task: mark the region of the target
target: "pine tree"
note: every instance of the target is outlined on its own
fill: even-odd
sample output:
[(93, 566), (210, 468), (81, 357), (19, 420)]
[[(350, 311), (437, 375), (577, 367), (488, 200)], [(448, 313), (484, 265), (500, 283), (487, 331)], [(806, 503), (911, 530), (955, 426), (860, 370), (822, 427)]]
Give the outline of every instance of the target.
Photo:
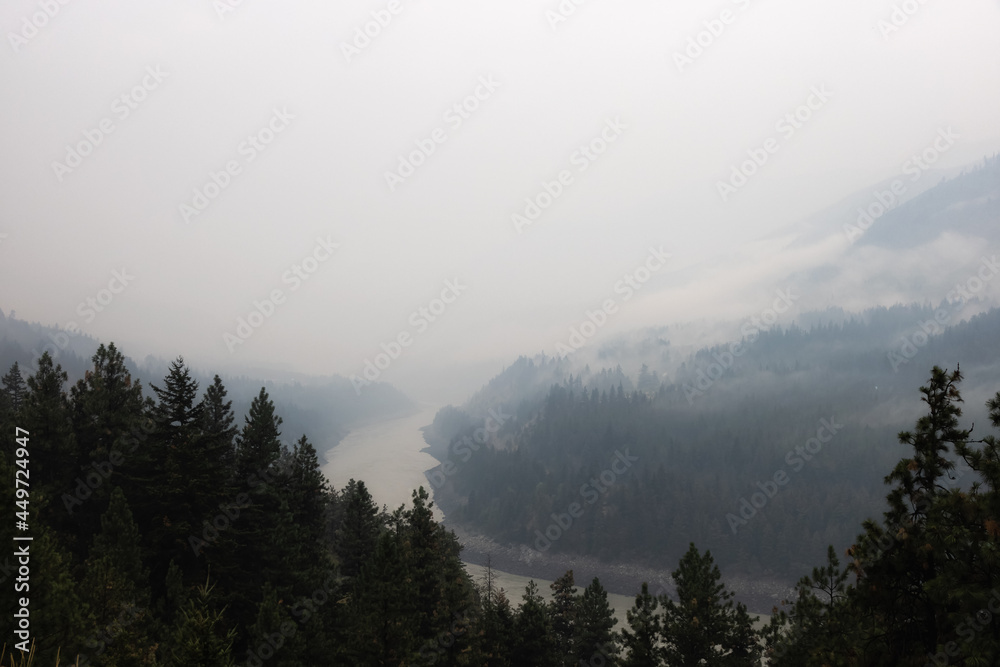
[[(61, 535), (65, 545), (73, 555), (82, 558), (85, 548), (97, 526), (101, 506), (94, 499), (95, 494), (107, 483), (105, 475), (92, 466), (82, 471), (78, 464), (77, 444), (70, 418), (71, 408), (64, 390), (67, 375), (59, 365), (54, 365), (49, 353), (44, 353), (38, 361), (36, 373), (27, 379), (27, 393), (23, 396), (18, 425), (30, 432), (31, 470), (31, 488), (33, 498), (46, 501), (40, 504), (42, 520)], [(108, 467), (106, 462), (99, 468), (107, 472)]]
[(568, 665), (590, 665), (598, 662), (609, 667), (614, 667), (619, 664), (617, 638), (613, 628), (618, 622), (608, 601), (607, 593), (596, 576), (584, 591), (577, 604), (576, 617), (573, 632), (573, 659)]
[(248, 648), (245, 664), (267, 663), (276, 667), (302, 667), (303, 663), (298, 658), (298, 642), (295, 642), (295, 625), (291, 620), (288, 610), (281, 603), (274, 587), (268, 583), (263, 588), (256, 621), (248, 630)]
[(620, 631), (625, 656), (622, 662), (623, 667), (660, 667), (664, 664), (665, 654), (661, 645), (662, 627), (662, 619), (658, 613), (659, 602), (657, 598), (649, 593), (648, 586), (644, 581), (640, 592), (636, 597), (633, 607), (625, 613), (629, 628)]
[(202, 667), (235, 667), (232, 655), (232, 647), (236, 637), (236, 630), (226, 627), (223, 610), (213, 610), (213, 585), (206, 579), (205, 583), (197, 588), (194, 595), (189, 598), (185, 606), (180, 610), (168, 651), (169, 658), (167, 662), (169, 667), (189, 667), (195, 665)]
[(92, 358), (93, 367), (70, 390), (72, 409), (72, 426), (77, 445), (76, 450), (59, 450), (59, 459), (74, 467), (70, 478), (85, 479), (98, 469), (108, 477), (92, 492), (84, 507), (72, 510), (80, 539), (75, 552), (82, 560), (86, 547), (99, 528), (100, 513), (106, 508), (112, 487), (117, 484), (123, 487), (137, 521), (144, 533), (151, 519), (147, 514), (149, 491), (148, 479), (135, 479), (141, 469), (153, 467), (142, 443), (151, 428), (146, 421), (148, 405), (143, 397), (141, 383), (132, 379), (121, 352), (112, 343), (107, 346), (100, 345)]
[(796, 599), (788, 611), (776, 609), (769, 624), (762, 633), (766, 641), (769, 664), (775, 667), (793, 667), (812, 664), (847, 665), (858, 657), (857, 645), (859, 637), (856, 631), (858, 619), (851, 605), (851, 588), (847, 583), (849, 571), (841, 569), (835, 550), (829, 546), (826, 566), (814, 568), (811, 576), (803, 577), (796, 586)]
[(224, 514), (222, 505), (232, 500), (226, 497), (226, 471), (218, 451), (205, 452), (202, 432), (204, 408), (198, 401), (198, 385), (181, 359), (172, 362), (162, 387), (151, 385), (158, 400), (152, 411), (155, 429), (150, 438), (149, 451), (154, 454), (154, 468), (148, 492), (155, 518), (146, 533), (153, 560), (152, 574), (157, 578), (163, 576), (170, 561), (174, 560), (185, 574), (185, 581), (191, 584), (207, 577), (208, 568), (202, 552), (212, 546), (203, 538), (215, 535), (217, 517)]
[(577, 619), (579, 596), (576, 592), (573, 570), (569, 570), (549, 585), (552, 591), (552, 599), (547, 606), (554, 643), (562, 665), (575, 665), (575, 657), (574, 643)]
[(342, 516), (339, 527), (335, 534), (335, 551), (339, 561), (340, 571), (343, 576), (350, 578), (356, 577), (362, 565), (374, 551), (380, 531), (383, 529), (385, 522), (366, 487), (364, 482), (351, 479), (341, 495)]
[(149, 664), (155, 651), (155, 644), (148, 639), (150, 621), (148, 573), (142, 565), (139, 533), (121, 488), (116, 487), (112, 493), (109, 508), (101, 518), (101, 531), (95, 538), (84, 569), (86, 573), (80, 589), (88, 602), (93, 620), (96, 625), (93, 643), (101, 656), (101, 664), (119, 667), (136, 667)]
[[(374, 553), (363, 565), (351, 589), (346, 618), (349, 625), (346, 629), (347, 639), (341, 647), (341, 657), (346, 664), (371, 665), (397, 665), (412, 661), (422, 647), (417, 633), (421, 616), (426, 610), (418, 610), (414, 603), (418, 589), (403, 553), (402, 539), (391, 531), (385, 531), (380, 535)], [(421, 656), (436, 656), (436, 645), (426, 646)]]
[(19, 414), (27, 394), (27, 386), (19, 368), (19, 364), (15, 361), (10, 369), (0, 380), (0, 385), (2, 385), (2, 392), (6, 401), (5, 407), (15, 416)]
[(422, 641), (432, 640), (443, 635), (454, 637), (455, 645), (449, 648), (438, 664), (455, 664), (458, 654), (469, 645), (468, 632), (454, 632), (453, 625), (456, 621), (465, 628), (468, 624), (465, 619), (474, 599), (472, 587), (460, 559), (460, 546), (454, 534), (437, 523), (433, 516), (433, 505), (426, 490), (421, 487), (413, 492), (413, 505), (403, 514), (407, 524), (404, 535), (405, 543), (404, 557), (415, 586), (414, 604), (419, 613), (417, 636)]
[(281, 520), (288, 515), (287, 503), (283, 509), (280, 491), (289, 472), (277, 465), (282, 453), (279, 428), (282, 421), (265, 389), (261, 387), (260, 394), (253, 400), (243, 427), (237, 439), (236, 487), (240, 492), (237, 497), (246, 497), (247, 505), (239, 509), (239, 518), (231, 521), (226, 537), (235, 540), (234, 558), (231, 572), (228, 568), (225, 575), (231, 595), (229, 602), (234, 617), (252, 622), (257, 603), (257, 597), (265, 582), (270, 582), (277, 588), (279, 596), (291, 595), (287, 571), (284, 566), (285, 526)]
[(538, 592), (537, 585), (532, 579), (527, 586), (514, 625), (514, 634), (518, 638), (511, 650), (511, 663), (520, 667), (554, 667), (562, 664), (553, 640), (553, 634), (545, 603)]
[(212, 384), (208, 386), (201, 403), (201, 410), (203, 417), (202, 431), (206, 440), (206, 449), (218, 451), (211, 458), (221, 461), (225, 467), (227, 484), (231, 486), (235, 482), (236, 468), (236, 458), (235, 441), (239, 430), (235, 425), (235, 416), (232, 409), (232, 401), (226, 399), (228, 393), (220, 377), (215, 375)]
[(482, 664), (488, 667), (512, 667), (509, 659), (510, 647), (515, 640), (514, 633), (514, 614), (504, 590), (496, 587), (496, 577), (491, 564), (491, 557), (487, 554), (487, 561), (481, 581), (477, 583), (477, 589), (481, 611), (480, 621), (477, 627), (478, 633), (478, 653), (472, 664)]
[(664, 596), (661, 601), (664, 608), (664, 636), (668, 666), (692, 667), (704, 660), (709, 664), (738, 664), (752, 648), (744, 645), (744, 639), (756, 643), (756, 635), (750, 626), (749, 635), (747, 628), (752, 622), (742, 606), (734, 606), (731, 594), (721, 581), (721, 574), (708, 550), (702, 555), (692, 542), (672, 575), (676, 585), (678, 602)]
[(269, 467), (279, 459), (281, 449), (279, 428), (283, 420), (276, 415), (274, 404), (263, 386), (252, 402), (249, 413), (245, 419), (245, 424), (237, 439), (237, 480), (255, 486), (260, 482), (266, 482), (265, 478)]
[(889, 508), (884, 514), (884, 526), (872, 521), (864, 522), (865, 531), (850, 552), (855, 558), (853, 567), (858, 579), (857, 590), (861, 607), (875, 613), (878, 627), (873, 653), (881, 652), (876, 659), (895, 664), (908, 659), (935, 654), (942, 629), (932, 584), (942, 564), (951, 559), (948, 530), (943, 534), (935, 527), (951, 524), (960, 517), (942, 516), (943, 502), (949, 494), (946, 477), (955, 467), (949, 455), (950, 446), (963, 449), (970, 433), (958, 427), (962, 399), (957, 387), (962, 377), (959, 370), (949, 373), (934, 366), (928, 385), (920, 388), (929, 413), (918, 419), (915, 431), (899, 433), (900, 443), (913, 449), (912, 457), (903, 458), (884, 481), (892, 487), (887, 495)]

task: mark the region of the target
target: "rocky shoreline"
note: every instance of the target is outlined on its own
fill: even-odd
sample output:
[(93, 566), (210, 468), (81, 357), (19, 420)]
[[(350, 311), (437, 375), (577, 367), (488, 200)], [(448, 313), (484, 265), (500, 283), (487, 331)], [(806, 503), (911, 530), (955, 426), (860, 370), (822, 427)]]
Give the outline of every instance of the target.
[[(557, 553), (543, 553), (527, 545), (499, 543), (491, 538), (449, 519), (451, 506), (456, 500), (439, 484), (433, 482), (430, 469), (427, 473), (434, 502), (445, 516), (443, 524), (455, 533), (463, 548), (461, 560), (473, 565), (485, 566), (488, 560), (495, 569), (515, 575), (554, 581), (572, 568), (577, 582), (586, 582), (596, 575), (608, 592), (631, 597), (639, 593), (643, 582), (648, 583), (650, 593), (674, 595), (675, 589), (670, 572), (675, 568), (659, 569), (636, 563), (606, 562), (594, 557)], [(734, 592), (736, 600), (744, 603), (751, 613), (768, 615), (785, 599), (791, 599), (794, 594), (793, 582), (773, 577), (728, 576), (724, 573), (723, 580), (729, 590)], [(431, 446), (426, 429), (423, 437), (428, 446), (424, 451), (441, 461), (440, 452)]]
[[(643, 582), (649, 583), (650, 593), (675, 595), (675, 588), (669, 570), (661, 570), (638, 564), (615, 562), (605, 562), (590, 556), (542, 553), (526, 545), (502, 544), (445, 519), (444, 525), (454, 532), (463, 548), (461, 560), (473, 565), (485, 566), (488, 559), (492, 567), (511, 574), (547, 580), (555, 580), (570, 569), (574, 570), (577, 582), (586, 582), (596, 575), (609, 592), (633, 597), (641, 588)], [(727, 588), (735, 593), (735, 599), (746, 604), (750, 612), (757, 614), (771, 614), (774, 607), (793, 595), (793, 589), (787, 582), (778, 580), (737, 576), (724, 578)]]

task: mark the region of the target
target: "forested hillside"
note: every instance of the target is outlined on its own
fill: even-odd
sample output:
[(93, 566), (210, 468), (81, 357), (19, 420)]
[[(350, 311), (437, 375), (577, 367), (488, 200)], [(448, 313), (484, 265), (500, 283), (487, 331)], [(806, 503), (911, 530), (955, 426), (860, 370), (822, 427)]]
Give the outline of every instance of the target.
[[(911, 335), (937, 312), (931, 307), (879, 309), (802, 329), (794, 327), (764, 331), (742, 341), (742, 352), (726, 345), (702, 350), (680, 362), (666, 358), (662, 375), (644, 365), (634, 380), (609, 389), (591, 384), (609, 375), (588, 370), (574, 376), (568, 359), (520, 360), (491, 382), (465, 408), (442, 411), (427, 435), (442, 463), (438, 496), (452, 519), (501, 541), (529, 545), (539, 551), (592, 555), (609, 560), (651, 564), (677, 561), (691, 541), (709, 549), (726, 570), (796, 579), (825, 555), (827, 544), (846, 549), (861, 521), (884, 510), (882, 476), (901, 455), (895, 436), (918, 417), (918, 405), (912, 399), (912, 387), (920, 385), (924, 365), (961, 363), (973, 398), (971, 414), (981, 424), (989, 387), (1000, 383), (994, 348), (1000, 332), (1000, 311), (993, 311), (922, 338)], [(493, 428), (485, 406), (508, 411), (510, 418)], [(560, 522), (574, 502), (581, 506), (580, 515)], [(615, 463), (621, 453), (629, 457), (628, 467)], [(541, 399), (540, 385), (552, 379), (552, 384)]]
[[(348, 379), (340, 376), (318, 377), (272, 371), (263, 378), (244, 372), (237, 375), (222, 374), (235, 411), (241, 414), (248, 411), (261, 386), (266, 386), (288, 429), (294, 432), (309, 433), (320, 446), (333, 446), (352, 428), (367, 421), (393, 416), (413, 409), (412, 401), (395, 387), (385, 383), (374, 383), (359, 395)], [(57, 328), (26, 322), (0, 310), (0, 368), (8, 368), (16, 362), (25, 373), (33, 373), (43, 352), (48, 352), (54, 362), (61, 365), (71, 384), (83, 378), (90, 366), (90, 359), (101, 343), (97, 340), (79, 332), (72, 333), (72, 326)], [(123, 363), (133, 377), (160, 378), (169, 373), (170, 361), (147, 356), (139, 361), (126, 356)], [(189, 368), (192, 378), (204, 386), (213, 383), (213, 374)]]
[[(128, 370), (114, 345), (99, 348), (85, 377), (70, 387), (65, 373), (46, 353), (27, 379), (15, 364), (0, 381), (0, 428), (6, 435), (0, 457), (0, 492), (18, 503), (5, 505), (4, 525), (32, 538), (3, 563), (4, 577), (21, 595), (3, 597), (4, 636), (15, 638), (0, 660), (5, 667), (46, 665), (175, 666), (461, 665), (491, 667), (569, 667), (582, 664), (659, 667), (702, 664), (758, 667), (764, 654), (776, 666), (942, 664), (959, 655), (964, 664), (994, 664), (1000, 655), (1000, 625), (996, 624), (997, 487), (1000, 482), (1000, 442), (991, 435), (975, 440), (961, 423), (960, 373), (935, 368), (922, 392), (927, 411), (899, 439), (902, 459), (878, 471), (889, 486), (883, 518), (865, 521), (842, 568), (834, 547), (762, 630), (726, 587), (711, 551), (688, 543), (672, 573), (677, 597), (651, 594), (645, 584), (627, 615), (627, 627), (618, 627), (597, 577), (580, 592), (572, 570), (551, 584), (552, 600), (545, 602), (531, 581), (518, 602), (496, 584), (489, 569), (474, 581), (462, 566), (457, 538), (435, 522), (427, 492), (414, 491), (411, 506), (381, 512), (362, 481), (351, 480), (343, 490), (330, 489), (319, 469), (315, 450), (304, 434), (290, 445), (282, 437), (282, 421), (263, 388), (239, 427), (219, 377), (202, 391), (180, 359), (149, 392)], [(604, 420), (619, 412), (645, 422), (656, 401), (619, 392), (574, 400), (570, 388), (553, 389), (537, 433), (578, 421), (586, 411)], [(620, 448), (608, 468), (623, 477), (640, 462), (642, 433), (618, 435), (610, 428), (593, 443)], [(992, 427), (1000, 429), (1000, 391), (987, 402)], [(842, 435), (834, 421), (826, 421), (829, 437)], [(602, 508), (588, 514), (626, 521)], [(670, 534), (673, 529), (647, 525), (647, 530)]]

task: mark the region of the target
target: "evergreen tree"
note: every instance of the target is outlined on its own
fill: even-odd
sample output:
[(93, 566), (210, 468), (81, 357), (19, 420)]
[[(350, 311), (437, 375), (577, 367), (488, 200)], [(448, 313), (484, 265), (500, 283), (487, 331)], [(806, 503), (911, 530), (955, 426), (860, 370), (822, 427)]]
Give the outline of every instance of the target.
[(335, 549), (342, 575), (351, 578), (357, 575), (362, 565), (374, 551), (380, 531), (383, 529), (385, 522), (366, 487), (364, 482), (351, 479), (346, 486), (341, 496), (342, 515), (339, 528), (335, 531)]
[(86, 546), (96, 529), (101, 508), (93, 497), (107, 482), (103, 473), (110, 469), (106, 462), (83, 470), (78, 466), (77, 443), (70, 417), (71, 407), (64, 389), (68, 377), (59, 365), (55, 365), (47, 352), (38, 361), (36, 373), (27, 379), (27, 392), (23, 397), (18, 426), (30, 432), (31, 486), (33, 502), (40, 502), (41, 519), (59, 533), (62, 541), (72, 554), (82, 558)]
[(283, 420), (276, 415), (274, 404), (263, 386), (257, 396), (253, 399), (249, 412), (245, 419), (245, 424), (237, 439), (237, 479), (255, 487), (260, 482), (266, 482), (266, 474), (270, 466), (278, 460), (281, 449), (279, 428)]
[(708, 550), (702, 555), (692, 543), (672, 575), (676, 585), (678, 602), (664, 596), (661, 601), (664, 608), (664, 636), (668, 666), (693, 667), (705, 660), (709, 665), (738, 664), (752, 648), (746, 645), (747, 640), (757, 643), (751, 626), (748, 633), (747, 627), (752, 621), (741, 606), (733, 606), (732, 595), (721, 581), (721, 574)]
[(511, 650), (511, 663), (520, 667), (554, 667), (562, 664), (553, 640), (551, 625), (545, 604), (538, 592), (537, 584), (532, 579), (527, 586), (514, 625), (514, 633), (517, 639)]
[[(422, 487), (413, 492), (413, 505), (404, 514), (407, 525), (405, 533), (406, 547), (404, 554), (408, 571), (415, 584), (414, 604), (418, 614), (417, 636), (422, 642), (442, 636), (450, 636), (456, 641), (437, 664), (454, 664), (458, 656), (469, 644), (468, 633), (463, 630), (468, 624), (466, 617), (474, 599), (472, 586), (460, 560), (460, 546), (454, 534), (436, 522), (433, 516), (433, 505), (426, 490)], [(461, 633), (452, 629), (456, 619), (464, 627)]]
[(206, 579), (205, 583), (197, 588), (194, 595), (189, 598), (185, 606), (180, 610), (168, 651), (167, 666), (172, 667), (189, 667), (195, 665), (202, 667), (234, 667), (232, 648), (236, 635), (236, 630), (226, 627), (223, 610), (214, 610), (212, 593), (214, 588)]
[(82, 594), (89, 603), (92, 618), (96, 626), (90, 648), (98, 648), (101, 664), (118, 667), (136, 667), (150, 663), (155, 652), (155, 644), (147, 638), (150, 620), (148, 574), (142, 564), (139, 533), (121, 488), (116, 487), (112, 493), (109, 508), (101, 518), (101, 532), (96, 535), (84, 568), (86, 574), (81, 585)]
[(274, 587), (267, 582), (263, 589), (257, 616), (255, 623), (250, 626), (248, 633), (248, 649), (246, 663), (255, 665), (257, 661), (271, 663), (276, 667), (304, 667), (298, 656), (298, 643), (294, 639), (294, 625), (287, 610), (281, 603)]
[(552, 591), (552, 599), (548, 605), (548, 611), (555, 648), (562, 665), (573, 665), (575, 661), (574, 642), (575, 638), (579, 597), (576, 593), (573, 570), (569, 570), (549, 585)]
[(234, 581), (227, 578), (231, 590), (230, 605), (235, 617), (251, 622), (256, 612), (258, 594), (267, 581), (276, 587), (280, 598), (291, 594), (287, 571), (284, 566), (284, 544), (286, 529), (283, 519), (287, 518), (289, 511), (286, 500), (284, 508), (280, 490), (289, 471), (278, 466), (282, 451), (279, 428), (282, 421), (265, 389), (261, 388), (260, 393), (254, 399), (237, 440), (236, 489), (248, 499), (248, 505), (239, 509), (239, 518), (231, 521), (226, 537), (235, 540), (235, 547), (232, 573), (237, 577)]
[(851, 587), (846, 583), (850, 572), (841, 569), (835, 550), (829, 546), (827, 566), (814, 568), (812, 575), (803, 577), (796, 586), (797, 598), (788, 611), (775, 609), (769, 625), (762, 633), (766, 641), (769, 664), (774, 667), (796, 667), (800, 665), (852, 665), (859, 656), (858, 645), (859, 636), (856, 630), (858, 624), (857, 611), (852, 609), (850, 597)]
[(640, 592), (636, 597), (633, 607), (626, 612), (626, 617), (629, 627), (621, 629), (621, 641), (625, 654), (622, 664), (623, 667), (660, 667), (664, 664), (665, 654), (660, 640), (663, 632), (662, 619), (658, 613), (659, 602), (657, 598), (649, 593), (648, 586), (644, 581)]
[[(92, 368), (70, 389), (72, 425), (77, 445), (75, 449), (59, 450), (59, 460), (64, 461), (73, 468), (70, 479), (78, 477), (84, 480), (98, 469), (106, 480), (93, 491), (85, 507), (72, 510), (80, 541), (75, 552), (82, 560), (86, 546), (98, 531), (100, 514), (106, 508), (112, 487), (117, 484), (123, 487), (137, 521), (144, 532), (152, 520), (150, 505), (157, 500), (150, 497), (150, 484), (155, 464), (142, 444), (150, 429), (146, 421), (148, 405), (143, 397), (141, 383), (133, 380), (126, 366), (125, 357), (111, 342), (108, 346), (100, 345), (92, 358)], [(141, 471), (146, 471), (146, 478), (136, 479)]]
[(497, 588), (496, 577), (491, 565), (491, 558), (488, 554), (481, 582), (477, 583), (477, 589), (481, 614), (478, 626), (478, 654), (472, 664), (482, 664), (488, 667), (512, 667), (509, 657), (511, 645), (517, 640), (514, 635), (514, 613), (503, 589)]
[(235, 440), (239, 430), (235, 425), (235, 416), (232, 409), (232, 401), (226, 400), (228, 393), (220, 377), (215, 375), (212, 384), (208, 386), (201, 403), (201, 410), (203, 417), (202, 431), (206, 440), (206, 449), (218, 451), (210, 457), (221, 462), (227, 472), (226, 482), (231, 486), (235, 483), (236, 459)]
[(18, 415), (24, 403), (27, 392), (27, 386), (20, 370), (18, 362), (14, 362), (10, 369), (0, 380), (0, 385), (2, 385), (2, 393), (5, 400), (5, 408), (10, 411), (13, 416)]
[(902, 458), (884, 481), (892, 487), (887, 496), (889, 508), (884, 514), (884, 526), (874, 521), (864, 522), (865, 531), (852, 549), (860, 605), (875, 615), (878, 628), (870, 658), (897, 664), (906, 660), (934, 654), (941, 639), (942, 626), (933, 584), (943, 564), (953, 558), (951, 529), (940, 530), (960, 519), (942, 514), (948, 492), (947, 476), (956, 464), (948, 455), (951, 447), (964, 448), (969, 434), (958, 427), (961, 398), (957, 386), (961, 379), (961, 371), (947, 372), (934, 366), (928, 385), (920, 388), (929, 413), (918, 419), (915, 431), (899, 433), (900, 443), (913, 449), (912, 457)]
[(573, 635), (573, 660), (567, 664), (575, 666), (579, 664), (589, 665), (598, 663), (611, 667), (618, 665), (618, 647), (616, 635), (613, 629), (618, 622), (608, 602), (607, 593), (596, 576), (584, 591), (577, 604)]
[[(418, 590), (403, 553), (400, 537), (389, 531), (380, 534), (374, 553), (364, 564), (352, 588), (348, 605), (348, 641), (341, 647), (342, 657), (346, 664), (369, 665), (398, 665), (411, 661), (420, 649), (420, 640), (416, 633), (419, 627), (421, 610), (417, 610), (414, 603)], [(436, 645), (432, 644), (421, 656), (436, 656)]]

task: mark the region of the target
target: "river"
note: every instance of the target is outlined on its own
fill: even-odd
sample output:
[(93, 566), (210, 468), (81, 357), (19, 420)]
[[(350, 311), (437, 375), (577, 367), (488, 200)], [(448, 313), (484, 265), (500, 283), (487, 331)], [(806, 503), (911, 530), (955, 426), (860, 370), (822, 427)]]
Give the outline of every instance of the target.
[[(350, 479), (363, 480), (376, 502), (392, 510), (402, 505), (410, 506), (413, 491), (421, 486), (431, 491), (425, 472), (439, 464), (437, 460), (422, 450), (427, 446), (420, 428), (431, 423), (439, 407), (423, 404), (412, 414), (361, 426), (353, 430), (338, 444), (323, 455), (326, 461), (321, 470), (337, 489), (343, 488)], [(554, 576), (572, 567), (576, 576), (576, 583), (586, 585), (597, 571), (604, 583), (612, 566), (599, 565), (591, 559), (572, 559), (564, 563), (547, 563), (547, 567), (538, 568)], [(512, 604), (519, 604), (530, 577), (494, 569), (500, 587), (504, 588)], [(634, 603), (634, 595), (609, 593), (609, 602), (619, 620), (617, 628), (625, 626), (625, 613)], [(518, 570), (534, 579), (544, 597), (549, 598), (551, 581), (532, 575), (537, 569), (518, 557)], [(466, 549), (477, 555), (476, 562), (482, 562), (482, 553), (491, 547), (479, 547), (482, 538), (466, 541), (461, 531), (456, 531)], [(651, 572), (644, 579), (650, 581), (650, 591), (656, 593), (666, 590), (656, 582), (664, 580), (662, 573)], [(466, 562), (466, 569), (473, 578), (480, 579), (484, 569), (481, 565)], [(439, 521), (446, 518), (435, 503), (435, 516)], [(506, 551), (517, 551), (509, 546)]]

